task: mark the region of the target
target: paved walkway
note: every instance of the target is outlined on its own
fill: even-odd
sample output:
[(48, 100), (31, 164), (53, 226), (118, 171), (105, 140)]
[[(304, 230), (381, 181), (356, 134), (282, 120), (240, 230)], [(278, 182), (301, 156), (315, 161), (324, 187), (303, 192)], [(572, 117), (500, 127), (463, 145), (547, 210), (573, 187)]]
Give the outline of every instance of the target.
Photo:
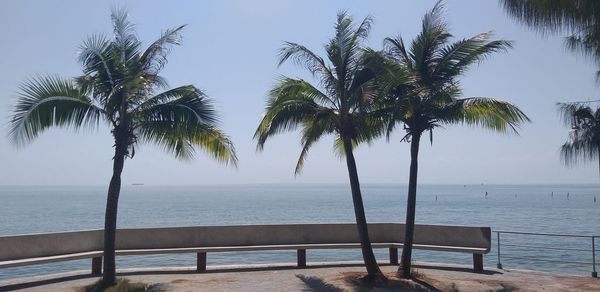
[[(327, 292), (350, 291), (524, 291), (600, 291), (600, 279), (587, 276), (577, 276), (518, 270), (501, 270), (489, 269), (483, 273), (474, 273), (467, 267), (428, 263), (416, 266), (417, 275), (428, 284), (424, 286), (417, 283), (401, 281), (394, 277), (397, 266), (382, 266), (382, 270), (392, 279), (387, 287), (373, 288), (357, 286), (354, 279), (364, 273), (364, 269), (358, 265), (324, 265), (316, 264), (306, 269), (293, 268), (292, 264), (244, 266), (226, 266), (210, 267), (207, 273), (195, 273), (192, 268), (174, 268), (147, 270), (121, 270), (120, 274), (134, 282), (143, 282), (152, 284), (152, 291), (318, 291)], [(64, 274), (0, 282), (0, 291), (78, 291), (84, 286), (96, 281), (97, 277), (91, 277), (83, 272), (73, 272)], [(402, 288), (407, 285), (414, 287), (410, 289)]]

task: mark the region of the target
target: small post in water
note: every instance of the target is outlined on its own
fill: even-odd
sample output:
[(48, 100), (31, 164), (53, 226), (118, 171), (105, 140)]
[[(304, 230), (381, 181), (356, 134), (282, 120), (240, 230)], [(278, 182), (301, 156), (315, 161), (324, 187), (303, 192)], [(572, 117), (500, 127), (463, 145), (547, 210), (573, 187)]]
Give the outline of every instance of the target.
[(500, 258), (500, 233), (501, 232), (497, 231), (497, 267), (498, 269), (502, 269), (502, 266)]
[(595, 248), (595, 238), (596, 237), (592, 236), (592, 262), (593, 268), (592, 273), (592, 277), (597, 278), (598, 276), (596, 269), (596, 265)]

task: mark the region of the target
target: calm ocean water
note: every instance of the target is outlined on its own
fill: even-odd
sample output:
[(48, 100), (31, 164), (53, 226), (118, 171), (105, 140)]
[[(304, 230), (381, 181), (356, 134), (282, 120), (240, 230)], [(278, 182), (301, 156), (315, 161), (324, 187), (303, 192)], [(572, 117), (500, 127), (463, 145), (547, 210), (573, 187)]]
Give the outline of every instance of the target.
[[(341, 185), (250, 185), (228, 186), (127, 186), (123, 188), (120, 201), (118, 224), (119, 228), (132, 227), (300, 223), (331, 223), (354, 222), (349, 186)], [(417, 203), (417, 223), (478, 226), (489, 226), (494, 230), (600, 235), (600, 187), (595, 185), (425, 185), (419, 188)], [(6, 235), (90, 229), (101, 229), (103, 225), (106, 187), (22, 187), (0, 186), (0, 235)], [(548, 249), (529, 249), (517, 247), (503, 247), (502, 253), (508, 256), (526, 256), (534, 259), (579, 262), (584, 264), (570, 264), (531, 260), (503, 259), (504, 268), (520, 268), (590, 275), (591, 269), (591, 241), (581, 239), (543, 238), (508, 235), (502, 238), (502, 243), (537, 245), (585, 249), (589, 251), (563, 251)], [(405, 217), (406, 185), (363, 185), (363, 193), (368, 222), (403, 222)], [(280, 262), (295, 262), (295, 251), (270, 252), (214, 253), (208, 255), (208, 265)], [(91, 268), (89, 259), (68, 262), (0, 269), (0, 281), (12, 278)], [(118, 267), (179, 266), (192, 266), (196, 263), (194, 254), (130, 256), (117, 258)], [(418, 261), (445, 262), (471, 265), (471, 254), (417, 251), (414, 258)], [(361, 260), (360, 250), (336, 250), (314, 251), (310, 250), (307, 261)], [(495, 237), (494, 233), (491, 252), (484, 259), (484, 265), (496, 267)], [(378, 259), (387, 260), (387, 250), (377, 250)], [(595, 248), (600, 249), (600, 241)]]

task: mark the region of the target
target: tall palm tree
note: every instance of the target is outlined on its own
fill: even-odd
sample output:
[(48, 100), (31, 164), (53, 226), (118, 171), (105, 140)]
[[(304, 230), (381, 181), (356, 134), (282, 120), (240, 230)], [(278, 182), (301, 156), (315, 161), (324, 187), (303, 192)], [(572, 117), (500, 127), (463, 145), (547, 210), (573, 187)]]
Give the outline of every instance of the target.
[[(544, 34), (552, 33), (554, 34), (563, 33), (567, 33), (566, 42), (567, 47), (574, 51), (580, 52), (595, 59), (598, 64), (600, 64), (600, 1), (594, 0), (501, 0), (501, 4), (509, 15), (524, 24)], [(596, 75), (600, 82), (600, 70)]]
[[(443, 4), (439, 1), (431, 11), (426, 14), (422, 21), (422, 31), (412, 42), (410, 48), (406, 48), (401, 37), (388, 38), (384, 40), (385, 53), (391, 63), (386, 79), (387, 94), (384, 101), (384, 108), (388, 113), (388, 137), (397, 124), (403, 124), (406, 133), (402, 140), (411, 143), (411, 158), (408, 191), (405, 237), (399, 274), (406, 279), (411, 277), (411, 262), (415, 219), (419, 145), (423, 133), (429, 131), (430, 139), (433, 143), (432, 131), (441, 126), (451, 124), (464, 124), (483, 127), (502, 132), (517, 132), (516, 127), (521, 123), (529, 120), (526, 115), (515, 106), (502, 100), (481, 97), (459, 98), (462, 94), (458, 78), (472, 65), (482, 60), (493, 53), (511, 48), (510, 42), (502, 40), (488, 41), (491, 33), (483, 33), (467, 39), (450, 42), (452, 36), (447, 29), (447, 24), (442, 20)], [(403, 75), (409, 73), (409, 83), (403, 77), (396, 81), (395, 72), (399, 72)]]
[(571, 127), (571, 133), (568, 141), (561, 146), (561, 157), (563, 162), (569, 166), (582, 162), (599, 159), (599, 172), (600, 170), (600, 108), (593, 109), (589, 106), (581, 103), (558, 103), (559, 112), (565, 125)]
[(21, 146), (30, 142), (48, 128), (57, 127), (76, 129), (88, 127), (95, 128), (103, 121), (110, 127), (114, 142), (113, 173), (108, 190), (105, 218), (104, 237), (104, 259), (103, 286), (107, 287), (115, 284), (115, 242), (118, 202), (121, 184), (121, 175), (126, 158), (133, 158), (137, 143), (148, 143), (157, 144), (180, 159), (191, 159), (194, 155), (194, 147), (198, 147), (220, 162), (236, 164), (237, 160), (232, 143), (224, 133), (217, 128), (218, 116), (209, 98), (202, 91), (190, 84), (167, 90), (166, 80), (158, 74), (166, 63), (171, 45), (180, 45), (182, 26), (167, 30), (144, 50), (135, 34), (133, 25), (128, 21), (126, 10), (113, 10), (111, 15), (114, 32), (113, 38), (95, 34), (82, 43), (79, 61), (83, 67), (83, 75), (72, 79), (49, 76), (41, 76), (23, 83), (12, 113), (9, 136), (16, 145)]
[(335, 36), (324, 46), (329, 63), (307, 48), (299, 44), (286, 42), (280, 52), (279, 65), (290, 59), (295, 63), (306, 67), (319, 81), (319, 86), (315, 86), (304, 80), (284, 77), (272, 89), (267, 104), (265, 114), (255, 133), (255, 138), (258, 142), (257, 150), (262, 150), (268, 138), (280, 132), (293, 130), (299, 127), (302, 129), (302, 150), (294, 173), (299, 174), (311, 146), (326, 134), (333, 134), (336, 138), (336, 148), (346, 159), (358, 232), (360, 239), (363, 257), (368, 274), (363, 280), (368, 281), (381, 281), (385, 279), (378, 266), (370, 242), (355, 159), (352, 150), (360, 143), (369, 141), (381, 133), (368, 116), (376, 91), (370, 82), (375, 74), (366, 65), (366, 55), (361, 47), (361, 43), (368, 35), (373, 20), (368, 16), (357, 26), (353, 25), (352, 20), (345, 12), (339, 12), (335, 26)]

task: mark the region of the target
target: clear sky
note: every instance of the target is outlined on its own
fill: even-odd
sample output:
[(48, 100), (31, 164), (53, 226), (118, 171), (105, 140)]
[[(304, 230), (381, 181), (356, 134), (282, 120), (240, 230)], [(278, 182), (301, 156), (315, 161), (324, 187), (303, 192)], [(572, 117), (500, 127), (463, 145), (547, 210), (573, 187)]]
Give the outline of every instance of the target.
[[(133, 160), (127, 160), (123, 176), (123, 184), (138, 183), (168, 185), (269, 183), (344, 183), (348, 181), (345, 163), (332, 152), (332, 137), (324, 138), (310, 153), (302, 175), (294, 177), (294, 168), (300, 149), (298, 133), (283, 134), (268, 142), (263, 153), (256, 153), (252, 137), (263, 111), (266, 94), (279, 74), (308, 78), (306, 72), (290, 63), (277, 69), (275, 56), (283, 41), (298, 42), (323, 55), (323, 45), (332, 35), (336, 12), (346, 10), (358, 21), (370, 14), (376, 19), (367, 45), (379, 50), (384, 37), (400, 34), (409, 41), (419, 32), (422, 14), (433, 7), (435, 1), (325, 1), (319, 0), (303, 1), (227, 1), (52, 1), (0, 0), (0, 98), (0, 185), (107, 185), (112, 171), (113, 142), (108, 128), (77, 133), (61, 130), (49, 130), (27, 147), (18, 150), (6, 139), (8, 118), (19, 84), (28, 77), (41, 73), (72, 77), (82, 73), (76, 60), (78, 47), (86, 36), (100, 32), (111, 34), (110, 7), (118, 4), (128, 8), (131, 20), (137, 25), (139, 38), (147, 44), (157, 38), (162, 30), (186, 23), (183, 46), (173, 48), (164, 75), (172, 87), (191, 83), (205, 90), (215, 101), (222, 116), (222, 127), (234, 141), (239, 159), (238, 169), (222, 166), (200, 154), (196, 160), (188, 162), (177, 161), (154, 146), (141, 146)], [(468, 72), (462, 81), (465, 96), (486, 96), (506, 99), (518, 105), (533, 121), (521, 128), (521, 135), (503, 135), (476, 128), (452, 126), (434, 131), (434, 144), (421, 143), (419, 182), (460, 184), (479, 183), (598, 183), (597, 161), (567, 169), (559, 160), (559, 147), (565, 141), (568, 131), (559, 121), (555, 105), (556, 101), (574, 101), (598, 98), (594, 77), (595, 68), (592, 62), (565, 50), (560, 36), (542, 37), (508, 18), (496, 1), (450, 0), (446, 4), (446, 16), (454, 36), (461, 38), (492, 30), (496, 37), (515, 41), (514, 50), (494, 56)], [(388, 143), (383, 139), (370, 146), (361, 146), (355, 153), (362, 183), (408, 183), (409, 145), (399, 141), (402, 133), (398, 131)]]

